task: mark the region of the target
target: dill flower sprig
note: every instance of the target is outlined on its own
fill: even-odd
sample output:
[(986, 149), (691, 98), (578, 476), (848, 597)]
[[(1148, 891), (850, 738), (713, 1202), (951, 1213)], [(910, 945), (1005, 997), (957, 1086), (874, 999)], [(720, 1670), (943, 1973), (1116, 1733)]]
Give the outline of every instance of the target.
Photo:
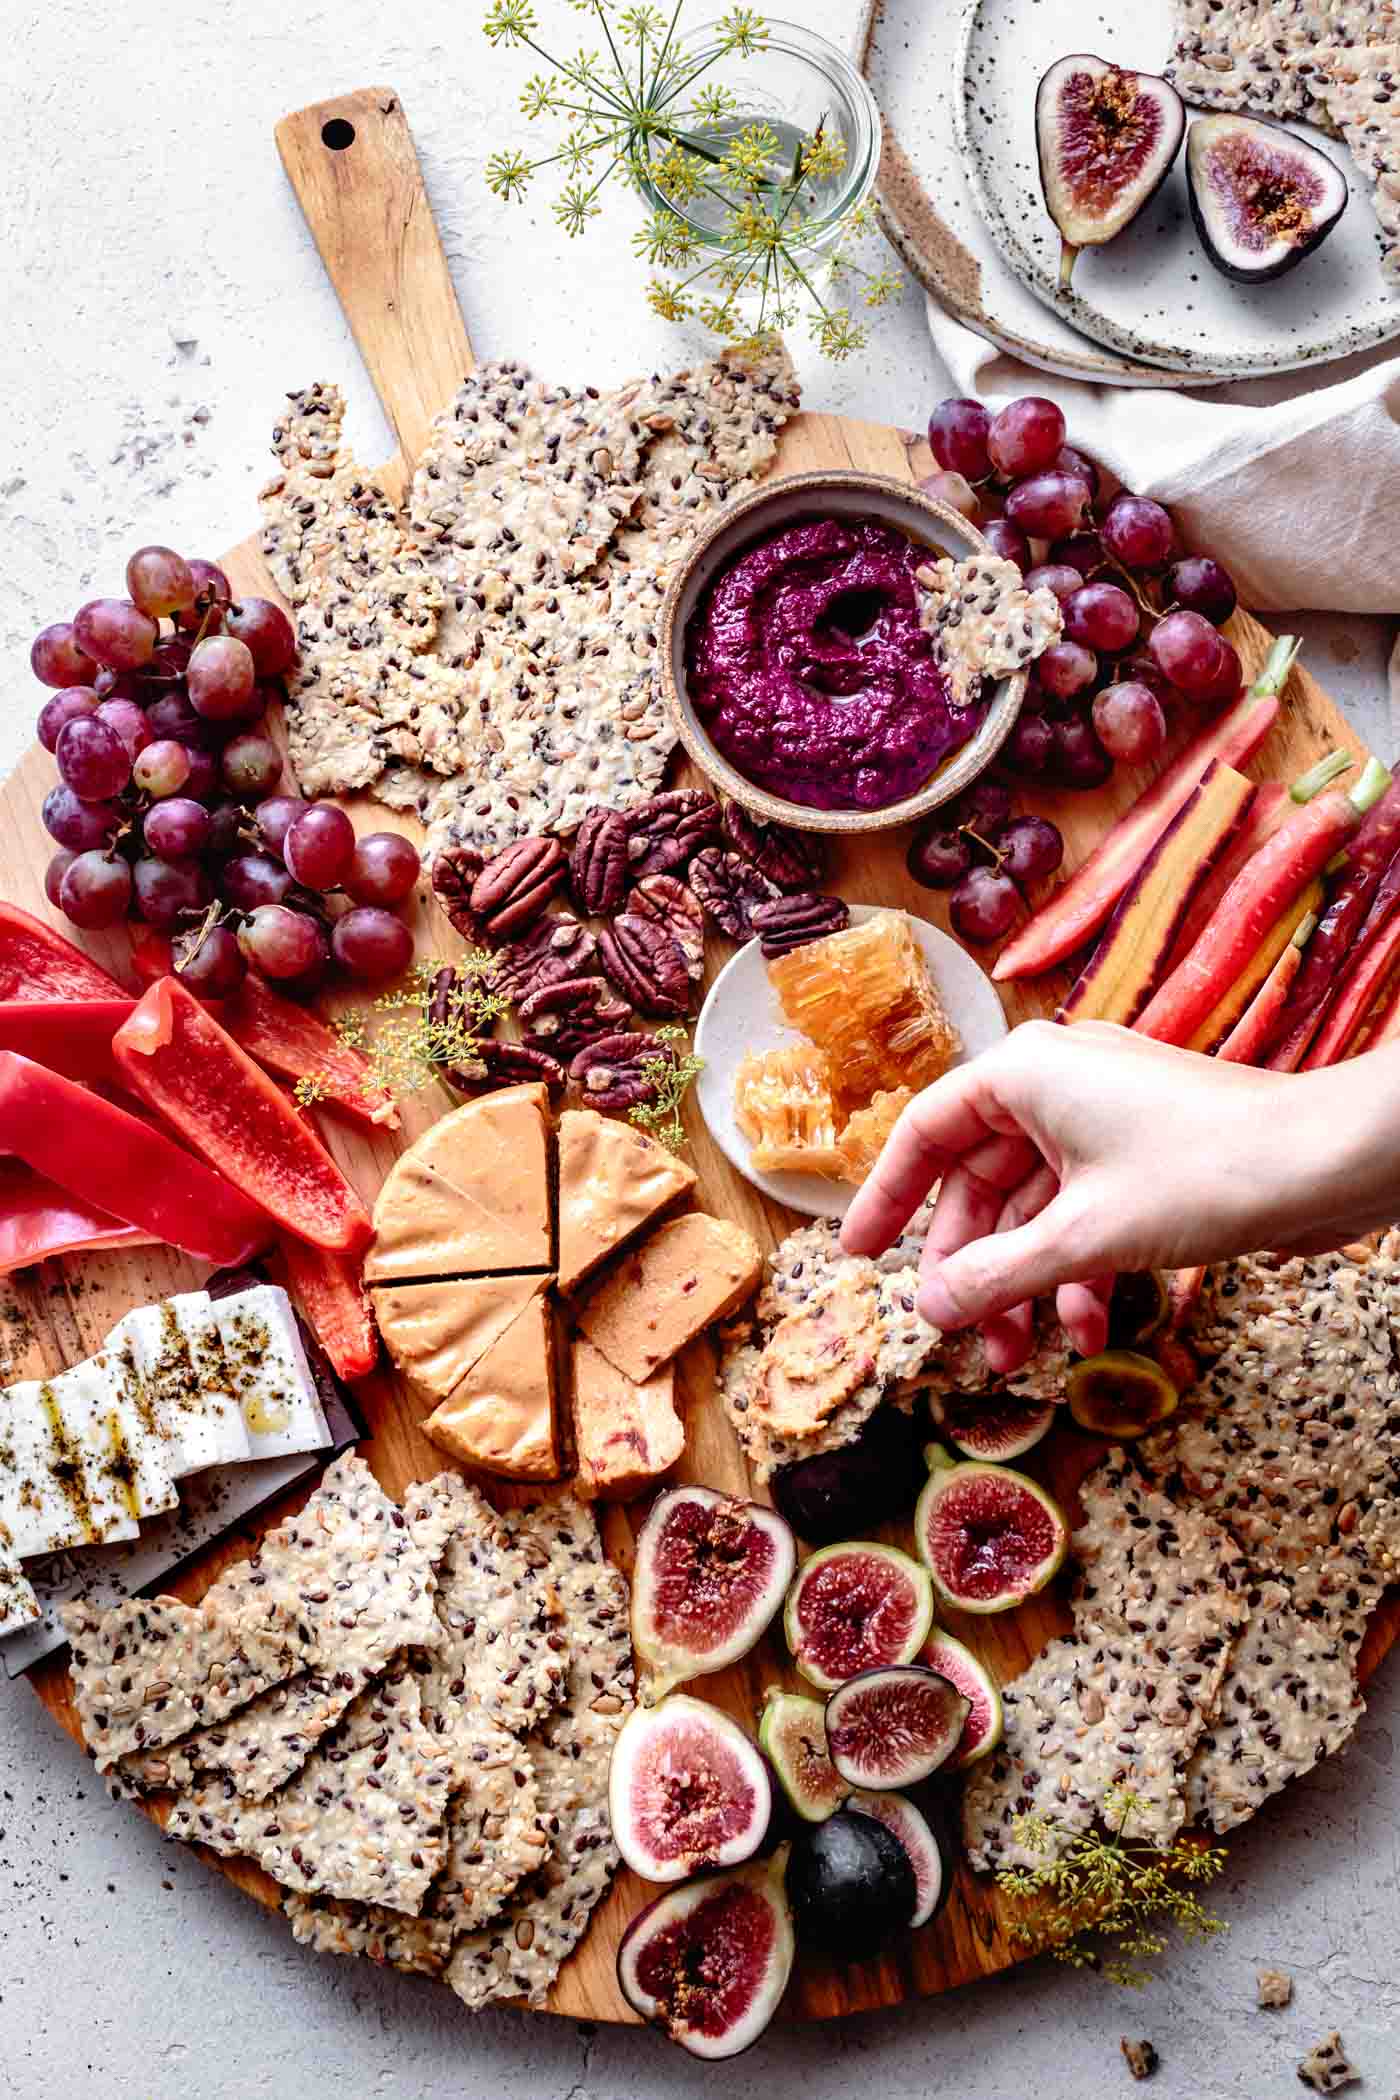
[[(470, 950), (453, 966), (436, 959), (417, 961), (402, 984), (377, 998), (369, 1009), (350, 1009), (331, 1023), (342, 1043), (365, 1054), (374, 1084), (397, 1097), (417, 1090), (454, 1072), (470, 1071), (479, 1061), (482, 1042), (509, 1011), (509, 1001), (492, 987), (493, 956), (483, 950)], [(293, 1092), (299, 1104), (306, 1108), (327, 1097), (325, 1076), (312, 1072), (299, 1079)]]
[(671, 1023), (654, 1031), (661, 1048), (640, 1066), (641, 1077), (648, 1087), (648, 1099), (630, 1109), (629, 1119), (675, 1153), (682, 1151), (686, 1140), (680, 1110), (689, 1088), (704, 1066), (704, 1060), (684, 1046), (687, 1041), (685, 1029)]

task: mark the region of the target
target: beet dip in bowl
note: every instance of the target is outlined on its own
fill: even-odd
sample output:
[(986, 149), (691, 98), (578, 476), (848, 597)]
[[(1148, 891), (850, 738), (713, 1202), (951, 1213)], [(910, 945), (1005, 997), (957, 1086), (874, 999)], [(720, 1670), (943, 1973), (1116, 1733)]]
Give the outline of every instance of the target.
[(918, 818), (964, 790), (984, 770), (1014, 725), (1025, 691), (1025, 671), (986, 683), (975, 705), (956, 705), (919, 621), (915, 569), (946, 556), (958, 560), (989, 551), (980, 532), (951, 508), (893, 479), (851, 471), (802, 474), (771, 482), (720, 514), (672, 580), (663, 612), (659, 669), (679, 736), (691, 757), (729, 794), (757, 816), (821, 832), (884, 830)]

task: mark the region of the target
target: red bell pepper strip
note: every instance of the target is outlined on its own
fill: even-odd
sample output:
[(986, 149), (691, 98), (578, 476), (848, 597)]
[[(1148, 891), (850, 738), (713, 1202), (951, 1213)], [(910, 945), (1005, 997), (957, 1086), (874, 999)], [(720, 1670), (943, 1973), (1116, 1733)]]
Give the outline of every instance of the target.
[(378, 1331), (369, 1298), (361, 1280), (361, 1262), (358, 1255), (331, 1252), (284, 1233), (280, 1242), (292, 1292), (337, 1374), (346, 1380), (364, 1376), (375, 1367), (379, 1349)]
[(60, 933), (16, 905), (0, 902), (0, 999), (31, 1001), (58, 999), (110, 999), (127, 997), (125, 988)]
[(352, 1250), (366, 1245), (373, 1232), (370, 1217), (360, 1198), (288, 1098), (178, 980), (170, 976), (150, 986), (113, 1040), (113, 1054), (123, 1080), (233, 1183), (294, 1233), (329, 1249)]
[(313, 1074), (320, 1083), (326, 1107), (339, 1110), (361, 1127), (396, 1129), (400, 1120), (391, 1094), (375, 1084), (367, 1058), (360, 1051), (342, 1042), (316, 1015), (276, 993), (260, 975), (249, 970), (236, 992), (223, 1003), (220, 1017), (225, 1028), (256, 1061), (271, 1071), (294, 1080)]
[(236, 1188), (160, 1132), (96, 1094), (14, 1052), (0, 1052), (0, 1151), (10, 1151), (87, 1205), (215, 1265), (242, 1263), (268, 1244), (272, 1231), (271, 1219)]
[(1300, 1069), (1309, 1070), (1337, 1064), (1348, 1054), (1361, 1028), (1387, 987), (1388, 981), (1400, 961), (1400, 913), (1392, 912), (1382, 930), (1360, 950), (1353, 966), (1341, 981), (1326, 1017), (1301, 1063)]
[(1291, 987), (1303, 965), (1305, 948), (1318, 924), (1317, 914), (1309, 913), (1302, 919), (1243, 1014), (1214, 1054), (1222, 1061), (1253, 1065), (1263, 1062)]
[(132, 1011), (135, 1002), (131, 998), (27, 1000), (0, 1000), (0, 1050), (13, 1050), (71, 1079), (84, 1080), (115, 1076), (111, 1050), (112, 1037)]
[(144, 988), (164, 976), (172, 974), (174, 966), (173, 944), (169, 936), (139, 921), (133, 921), (129, 927), (133, 971)]
[(1246, 967), (1275, 922), (1356, 831), (1365, 815), (1389, 786), (1389, 772), (1372, 758), (1349, 793), (1334, 787), (1291, 813), (1287, 820), (1239, 874), (1189, 955), (1161, 986), (1135, 1024), (1138, 1033), (1172, 1044), (1187, 1044)]
[(0, 1160), (0, 1275), (58, 1255), (155, 1244), (156, 1236), (92, 1206), (17, 1159)]
[(1263, 671), (1247, 692), (1184, 751), (1120, 818), (1076, 872), (1049, 898), (1001, 952), (990, 974), (998, 981), (1042, 974), (1084, 945), (1104, 924), (1147, 856), (1197, 786), (1212, 759), (1240, 770), (1254, 755), (1278, 717), (1279, 695), (1298, 650), (1296, 638), (1282, 636), (1275, 644)]

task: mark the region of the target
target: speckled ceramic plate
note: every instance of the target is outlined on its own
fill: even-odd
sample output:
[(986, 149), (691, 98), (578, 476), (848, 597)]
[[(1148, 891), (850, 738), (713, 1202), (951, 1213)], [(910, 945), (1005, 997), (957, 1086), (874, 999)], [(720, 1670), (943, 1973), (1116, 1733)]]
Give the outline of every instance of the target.
[[(855, 1190), (814, 1175), (758, 1173), (751, 1167), (748, 1141), (739, 1130), (733, 1111), (734, 1082), (742, 1059), (801, 1041), (799, 1033), (787, 1025), (767, 973), (757, 939), (738, 951), (714, 981), (697, 1020), (693, 1044), (705, 1065), (696, 1083), (696, 1099), (711, 1135), (735, 1168), (764, 1193), (795, 1210), (814, 1216), (843, 1216)], [(941, 928), (908, 914), (943, 1005), (965, 1046), (958, 1064), (986, 1049), (1008, 1032), (998, 993), (977, 961)], [(851, 908), (851, 922), (862, 925), (880, 907), (856, 905)]]
[(1365, 180), (1357, 178), (1345, 146), (1298, 125), (1288, 127), (1323, 148), (1347, 174), (1352, 195), (1340, 224), (1318, 252), (1282, 279), (1250, 287), (1234, 284), (1209, 263), (1190, 217), (1183, 150), (1157, 197), (1113, 243), (1082, 253), (1069, 292), (1057, 285), (1061, 241), (1043, 203), (1038, 174), (1034, 118), (1035, 87), (1048, 66), (1074, 50), (1090, 51), (1140, 70), (1161, 71), (1171, 46), (1167, 0), (1105, 13), (1078, 0), (978, 0), (964, 24), (953, 118), (964, 160), (990, 233), (1005, 262), (1044, 305), (1095, 340), (1132, 357), (1171, 367), (1197, 381), (1205, 374), (1246, 378), (1290, 370), (1368, 348), (1400, 335), (1400, 299), (1388, 292), (1378, 266), (1375, 221)]

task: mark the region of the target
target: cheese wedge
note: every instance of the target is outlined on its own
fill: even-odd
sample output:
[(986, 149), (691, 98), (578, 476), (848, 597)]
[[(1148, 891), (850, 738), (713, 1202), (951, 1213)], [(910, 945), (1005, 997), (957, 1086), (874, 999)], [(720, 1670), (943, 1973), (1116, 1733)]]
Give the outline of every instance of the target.
[(694, 1171), (634, 1126), (608, 1118), (594, 1110), (568, 1110), (561, 1117), (559, 1128), (559, 1289), (571, 1293), (670, 1204), (691, 1193), (697, 1184)]
[(485, 1354), (494, 1347), (530, 1303), (553, 1279), (547, 1274), (455, 1279), (376, 1286), (371, 1289), (378, 1324), (387, 1349), (418, 1395), (434, 1406), (448, 1397)]
[(446, 1452), (466, 1464), (514, 1479), (543, 1480), (557, 1477), (559, 1465), (554, 1415), (555, 1391), (553, 1322), (547, 1297), (542, 1292), (534, 1296), (510, 1326), (483, 1355), (423, 1425), (428, 1436)]
[(228, 1298), (211, 1302), (211, 1314), (220, 1339), (229, 1385), (240, 1408), (251, 1460), (290, 1456), (326, 1447), (332, 1440), (288, 1293), (275, 1285), (261, 1284)]
[(402, 1156), (388, 1175), (374, 1208), (375, 1239), (365, 1260), (364, 1275), (368, 1283), (458, 1274), (508, 1273), (552, 1267), (552, 1238), (549, 1202), (547, 1088), (524, 1084), (482, 1097), (445, 1116)]
[(26, 1558), (89, 1544), (128, 1540), (138, 1536), (139, 1527), (113, 1478), (104, 1469), (102, 1453), (85, 1453), (80, 1433), (69, 1422), (83, 1423), (88, 1403), (72, 1385), (62, 1394), (59, 1379), (17, 1383), (0, 1396), (0, 1517), (11, 1537), (14, 1557)]
[(0, 1522), (0, 1641), (41, 1617), (41, 1612), (35, 1592), (24, 1574), (7, 1527)]
[(643, 1383), (626, 1378), (586, 1339), (578, 1338), (573, 1345), (573, 1416), (577, 1461), (576, 1492), (587, 1498), (629, 1500), (651, 1484), (680, 1458), (685, 1446), (685, 1429), (674, 1405), (674, 1368), (668, 1364)]
[(229, 1390), (228, 1371), (207, 1292), (181, 1293), (157, 1304), (136, 1308), (107, 1336), (104, 1352), (117, 1358), (123, 1376), (143, 1389), (141, 1404), (152, 1410), (168, 1431), (172, 1446), (172, 1473), (177, 1480), (214, 1465), (245, 1462), (251, 1457), (251, 1442), (237, 1401)]
[(757, 1287), (762, 1271), (761, 1253), (751, 1235), (739, 1225), (696, 1211), (659, 1226), (634, 1253), (626, 1255), (580, 1309), (577, 1322), (586, 1336), (624, 1376), (641, 1384), (712, 1324), (737, 1309)]
[(104, 1353), (70, 1368), (50, 1383), (68, 1431), (81, 1445), (89, 1471), (99, 1474), (105, 1496), (126, 1516), (134, 1520), (159, 1515), (179, 1506), (173, 1471), (173, 1444), (161, 1431), (148, 1429), (144, 1411), (127, 1392), (125, 1381)]

